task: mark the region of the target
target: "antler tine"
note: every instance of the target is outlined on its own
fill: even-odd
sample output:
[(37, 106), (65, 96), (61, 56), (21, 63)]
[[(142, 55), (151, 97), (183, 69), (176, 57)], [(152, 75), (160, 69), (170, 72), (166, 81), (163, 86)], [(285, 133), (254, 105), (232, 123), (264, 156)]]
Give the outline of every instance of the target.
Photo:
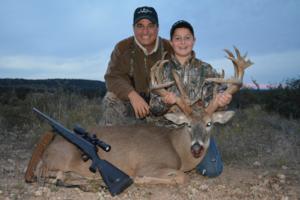
[(238, 49), (238, 47), (237, 49), (234, 45), (233, 47), (237, 56), (237, 59), (240, 59), (241, 58), (240, 51)]
[[(156, 80), (157, 82), (155, 75), (155, 69), (156, 71), (159, 63), (158, 60), (152, 67), (150, 73), (150, 84), (151, 82), (150, 86), (151, 84), (150, 88), (151, 87), (157, 84)], [(151, 88), (150, 89), (151, 91)]]
[(224, 78), (225, 77), (225, 73), (224, 69), (222, 69), (221, 78)]
[(180, 78), (178, 74), (175, 70), (172, 70), (172, 74), (174, 78), (176, 85), (181, 95), (181, 96), (186, 103), (190, 105), (190, 101), (191, 102), (183, 87), (182, 82), (181, 83)]
[[(150, 91), (152, 91), (162, 97), (166, 96), (167, 92), (165, 88), (170, 86), (174, 84), (175, 83), (177, 84), (177, 88), (179, 84), (177, 82), (180, 82), (178, 76), (174, 75), (175, 82), (173, 81), (165, 83), (162, 83), (162, 73), (161, 68), (162, 70), (163, 66), (169, 60), (162, 60), (164, 61), (159, 61), (151, 68), (150, 79), (151, 84)], [(189, 115), (192, 113), (192, 109), (191, 108), (184, 98), (177, 97), (176, 99), (176, 103), (180, 109), (184, 112), (184, 114), (188, 116)], [(182, 93), (183, 90), (179, 88), (178, 88), (179, 90), (183, 95), (185, 94), (186, 96), (186, 93)], [(172, 71), (173, 75), (175, 74)]]
[(243, 83), (239, 80), (235, 78), (228, 79), (220, 78), (206, 78), (205, 81), (210, 82), (221, 83), (236, 84), (241, 84)]
[(168, 87), (175, 83), (173, 82), (169, 82), (166, 84), (162, 84), (161, 81), (161, 74), (162, 76), (161, 70), (163, 66), (169, 60), (165, 60), (161, 61), (157, 61), (151, 69), (150, 75), (150, 79), (151, 85), (150, 90), (153, 90)]
[(237, 70), (238, 72), (237, 65), (235, 63), (235, 57), (233, 53), (227, 49), (224, 49), (224, 51), (229, 55), (225, 56), (225, 57), (233, 62), (234, 66), (234, 75), (236, 78), (237, 74)]
[(152, 86), (151, 87), (150, 89), (151, 91), (159, 89), (167, 88), (173, 85), (174, 85), (175, 82), (173, 81), (165, 83), (164, 83)]
[[(245, 56), (241, 56), (240, 51), (234, 45), (235, 54), (236, 52), (236, 58), (234, 55), (230, 50), (224, 49), (224, 51), (228, 54), (227, 58), (232, 61), (234, 68), (234, 77), (231, 79), (225, 80), (221, 78), (209, 78), (205, 80), (208, 81), (212, 81), (218, 83), (228, 83), (228, 88), (224, 91), (232, 95), (233, 94), (237, 92), (241, 87), (243, 82), (243, 78), (245, 69), (253, 64), (250, 60), (251, 59), (246, 60), (247, 53)], [(209, 109), (206, 109), (209, 114), (211, 114), (217, 110), (218, 106), (213, 105), (209, 105)]]
[(225, 57), (229, 58), (227, 59), (231, 59), (235, 57), (234, 56), (232, 52), (227, 49), (224, 49), (224, 51), (229, 55)]
[(247, 65), (245, 65), (244, 69), (254, 64), (249, 58), (246, 62)]

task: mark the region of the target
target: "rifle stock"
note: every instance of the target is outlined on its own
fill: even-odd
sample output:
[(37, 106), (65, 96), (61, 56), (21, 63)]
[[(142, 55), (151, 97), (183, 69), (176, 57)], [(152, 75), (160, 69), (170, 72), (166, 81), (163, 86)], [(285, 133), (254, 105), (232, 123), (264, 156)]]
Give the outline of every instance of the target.
[[(116, 170), (116, 167), (109, 162), (105, 160), (101, 159), (99, 159), (99, 161), (94, 164), (100, 173), (106, 185), (110, 185), (109, 190), (112, 195), (113, 196), (120, 193), (128, 187), (133, 183), (132, 179), (129, 178), (128, 175), (124, 174), (125, 173), (120, 170)], [(90, 168), (90, 170), (94, 170), (92, 169), (91, 169), (93, 165)], [(107, 176), (109, 175), (114, 175), (112, 176)]]
[(37, 109), (33, 107), (33, 111), (43, 118), (47, 120), (54, 130), (57, 133), (76, 146), (88, 156), (92, 160), (92, 164), (89, 169), (91, 172), (96, 173), (97, 169), (102, 177), (108, 189), (112, 196), (119, 194), (133, 183), (132, 179), (125, 173), (107, 161), (99, 158), (97, 151), (97, 147), (81, 137), (75, 134), (71, 131), (65, 127)]

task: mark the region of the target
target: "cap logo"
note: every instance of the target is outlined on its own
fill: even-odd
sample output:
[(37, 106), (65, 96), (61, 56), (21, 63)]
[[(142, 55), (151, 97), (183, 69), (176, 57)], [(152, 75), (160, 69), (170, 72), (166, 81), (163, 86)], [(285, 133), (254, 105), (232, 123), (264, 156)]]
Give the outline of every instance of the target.
[(139, 10), (138, 13), (138, 14), (145, 13), (152, 13), (152, 11), (146, 8), (143, 8)]
[(138, 21), (145, 18), (146, 19), (150, 20), (153, 23), (158, 25), (158, 19), (157, 14), (154, 8), (150, 7), (149, 7), (143, 6), (145, 7), (140, 7), (135, 10), (134, 13), (133, 24), (135, 25), (137, 22)]

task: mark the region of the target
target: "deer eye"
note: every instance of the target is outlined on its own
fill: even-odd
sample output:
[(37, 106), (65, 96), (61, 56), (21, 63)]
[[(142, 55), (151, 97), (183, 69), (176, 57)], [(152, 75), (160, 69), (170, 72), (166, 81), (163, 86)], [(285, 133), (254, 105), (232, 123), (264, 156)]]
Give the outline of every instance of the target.
[(206, 125), (207, 127), (211, 127), (212, 126), (212, 122), (208, 122)]
[(185, 126), (190, 129), (192, 128), (192, 125), (191, 124), (186, 122), (185, 124), (184, 122), (184, 126)]

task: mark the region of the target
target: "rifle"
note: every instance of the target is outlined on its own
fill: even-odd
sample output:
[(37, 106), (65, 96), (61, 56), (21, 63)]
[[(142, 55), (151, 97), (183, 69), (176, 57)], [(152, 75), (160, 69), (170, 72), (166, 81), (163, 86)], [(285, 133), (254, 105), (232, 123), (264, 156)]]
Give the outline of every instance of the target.
[(97, 151), (98, 150), (97, 146), (101, 147), (105, 151), (109, 151), (111, 147), (104, 142), (99, 140), (96, 136), (90, 137), (85, 130), (78, 126), (74, 128), (74, 132), (70, 131), (62, 125), (51, 118), (37, 109), (33, 107), (33, 111), (43, 118), (47, 120), (54, 130), (54, 131), (79, 148), (84, 154), (87, 158), (92, 160), (92, 164), (89, 168), (90, 171), (94, 173), (98, 170), (103, 179), (103, 180), (112, 196), (119, 194), (133, 183), (132, 179), (125, 173), (107, 161), (99, 158)]

